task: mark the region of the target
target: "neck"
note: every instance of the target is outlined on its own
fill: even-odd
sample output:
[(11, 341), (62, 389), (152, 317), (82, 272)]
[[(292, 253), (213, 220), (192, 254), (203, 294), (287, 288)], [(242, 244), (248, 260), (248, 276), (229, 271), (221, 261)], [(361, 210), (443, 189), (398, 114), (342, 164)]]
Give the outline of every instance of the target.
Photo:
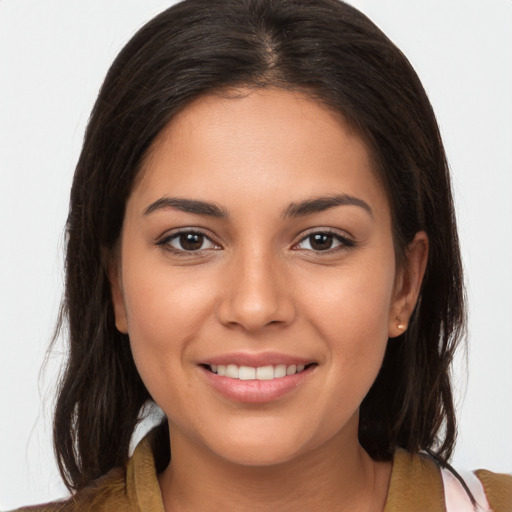
[(159, 478), (165, 510), (176, 512), (184, 510), (205, 511), (243, 510), (248, 512), (312, 510), (349, 511), (383, 511), (389, 483), (391, 463), (374, 463), (357, 442), (347, 443), (343, 435), (330, 440), (322, 446), (296, 457), (292, 460), (273, 465), (253, 466), (235, 464), (188, 440), (178, 431), (172, 432), (172, 461)]

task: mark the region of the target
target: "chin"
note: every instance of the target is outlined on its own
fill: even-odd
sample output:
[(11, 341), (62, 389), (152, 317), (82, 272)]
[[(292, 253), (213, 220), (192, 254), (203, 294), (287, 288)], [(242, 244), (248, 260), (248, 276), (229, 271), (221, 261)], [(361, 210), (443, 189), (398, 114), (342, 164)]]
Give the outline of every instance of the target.
[(233, 443), (230, 447), (219, 447), (217, 454), (225, 460), (233, 464), (248, 467), (266, 467), (279, 465), (287, 462), (299, 456), (298, 447), (294, 445), (279, 443), (271, 443), (263, 442), (259, 443), (254, 441), (250, 444)]
[(312, 443), (316, 436), (312, 433), (308, 434), (308, 429), (304, 427), (292, 429), (289, 425), (277, 425), (273, 422), (266, 422), (256, 421), (249, 425), (243, 426), (239, 425), (236, 429), (225, 429), (214, 438), (204, 440), (206, 445), (216, 454), (225, 460), (237, 465), (258, 467), (279, 465), (299, 457), (310, 450), (312, 444), (320, 444), (316, 438), (316, 443)]

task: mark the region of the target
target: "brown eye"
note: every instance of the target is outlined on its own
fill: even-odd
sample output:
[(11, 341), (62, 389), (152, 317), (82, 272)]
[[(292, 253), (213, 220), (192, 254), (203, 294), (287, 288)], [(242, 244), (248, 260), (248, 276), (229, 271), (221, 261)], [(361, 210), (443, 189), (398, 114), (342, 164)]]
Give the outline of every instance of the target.
[(165, 238), (157, 244), (166, 247), (170, 250), (177, 253), (182, 253), (199, 251), (213, 249), (218, 249), (220, 248), (204, 234), (200, 232), (192, 231), (182, 231)]
[(320, 232), (312, 233), (306, 236), (297, 244), (296, 248), (302, 250), (309, 250), (317, 252), (324, 252), (333, 251), (337, 249), (349, 248), (354, 246), (355, 242), (350, 239), (335, 233), (318, 231)]
[(331, 248), (333, 244), (334, 239), (333, 235), (324, 233), (318, 233), (310, 236), (310, 245), (312, 249), (318, 251), (327, 250)]
[(187, 251), (193, 251), (201, 249), (204, 242), (204, 235), (197, 233), (184, 233), (179, 235), (179, 244), (181, 248)]

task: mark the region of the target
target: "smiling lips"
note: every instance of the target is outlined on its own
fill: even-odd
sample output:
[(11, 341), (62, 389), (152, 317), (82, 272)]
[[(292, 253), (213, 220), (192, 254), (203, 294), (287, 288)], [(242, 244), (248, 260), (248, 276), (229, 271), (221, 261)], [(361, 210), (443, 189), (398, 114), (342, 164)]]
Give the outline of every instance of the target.
[(214, 362), (204, 363), (199, 366), (210, 385), (218, 392), (231, 401), (242, 402), (254, 404), (271, 402), (279, 399), (292, 392), (305, 382), (318, 365), (314, 363), (308, 363), (299, 360), (291, 361), (276, 361), (272, 365), (268, 360), (249, 360), (243, 356), (233, 358), (238, 361), (228, 363), (229, 359), (223, 358)]
[(293, 364), (289, 365), (282, 364), (276, 365), (269, 365), (256, 367), (246, 366), (240, 366), (233, 364), (226, 365), (210, 365), (209, 367), (212, 372), (220, 376), (225, 376), (232, 379), (247, 380), (271, 380), (281, 378), (299, 373), (301, 373), (305, 368), (304, 364), (297, 365)]

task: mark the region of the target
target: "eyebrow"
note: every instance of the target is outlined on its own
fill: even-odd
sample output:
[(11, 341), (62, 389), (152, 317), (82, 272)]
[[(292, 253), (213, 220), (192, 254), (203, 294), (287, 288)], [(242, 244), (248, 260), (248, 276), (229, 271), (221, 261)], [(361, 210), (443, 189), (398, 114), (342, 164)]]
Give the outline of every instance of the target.
[(219, 206), (213, 203), (197, 200), (169, 197), (162, 197), (148, 206), (144, 211), (144, 215), (148, 215), (154, 212), (162, 209), (171, 208), (177, 209), (189, 213), (204, 215), (217, 218), (226, 218), (228, 215), (226, 210)]
[[(363, 209), (373, 218), (373, 212), (368, 203), (361, 199), (347, 194), (340, 194), (338, 195), (314, 198), (302, 201), (298, 203), (292, 203), (286, 208), (282, 214), (282, 219), (301, 217), (324, 211), (335, 207), (348, 205), (357, 206)], [(199, 200), (171, 197), (162, 197), (149, 205), (144, 211), (144, 215), (148, 215), (156, 211), (169, 208), (177, 209), (189, 213), (208, 216), (216, 218), (228, 218), (228, 213), (225, 209), (214, 203)]]
[(321, 197), (310, 199), (297, 203), (292, 203), (283, 213), (283, 218), (290, 218), (306, 216), (311, 214), (320, 212), (339, 206), (344, 206), (349, 205), (359, 207), (363, 209), (373, 218), (373, 212), (369, 204), (365, 201), (359, 198), (346, 194), (341, 194), (332, 196)]

